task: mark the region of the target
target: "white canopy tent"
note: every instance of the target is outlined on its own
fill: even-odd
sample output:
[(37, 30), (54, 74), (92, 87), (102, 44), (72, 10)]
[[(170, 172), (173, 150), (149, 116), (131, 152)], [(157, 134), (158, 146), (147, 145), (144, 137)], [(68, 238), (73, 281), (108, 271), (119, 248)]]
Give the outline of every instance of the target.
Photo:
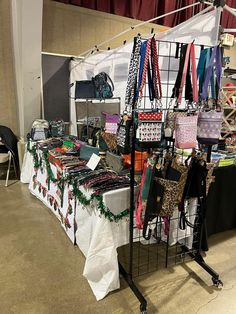
[[(81, 60), (72, 60), (70, 68), (70, 80), (72, 85), (71, 92), (70, 112), (71, 122), (71, 134), (77, 135), (77, 133), (75, 99), (72, 98), (75, 93), (75, 81), (88, 79), (100, 72), (104, 71), (110, 76), (113, 81), (115, 86), (114, 97), (121, 97), (121, 113), (124, 109), (125, 105), (124, 100), (127, 81), (128, 68), (133, 44), (133, 42), (130, 42), (118, 48), (93, 54)], [(198, 45), (214, 46), (218, 44), (219, 30), (219, 25), (222, 8), (211, 5), (188, 20), (165, 32), (157, 34), (155, 39), (164, 41), (159, 50), (160, 59), (159, 60), (160, 69), (167, 71), (164, 57), (170, 52), (174, 55), (174, 49), (169, 48), (167, 43), (188, 43), (193, 41)], [(165, 84), (163, 84), (163, 97), (170, 97), (168, 88), (165, 88)], [(178, 69), (178, 60), (173, 58), (171, 69)], [(164, 72), (160, 74), (162, 81), (165, 81), (165, 74)], [(174, 85), (175, 76), (170, 79)], [(196, 55), (200, 52), (200, 48), (196, 53)]]

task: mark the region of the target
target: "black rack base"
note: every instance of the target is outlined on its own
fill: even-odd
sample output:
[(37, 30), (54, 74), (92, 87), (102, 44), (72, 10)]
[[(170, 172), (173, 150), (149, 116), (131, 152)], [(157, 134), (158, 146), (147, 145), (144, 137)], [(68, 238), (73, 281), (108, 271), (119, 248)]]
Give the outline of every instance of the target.
[(219, 285), (223, 286), (223, 282), (219, 279), (219, 274), (214, 271), (204, 260), (200, 252), (194, 253), (190, 251), (185, 245), (181, 246), (182, 252), (185, 254), (187, 254), (196, 262), (207, 272), (212, 276), (212, 281), (214, 285), (214, 286), (219, 287)]
[(147, 312), (147, 302), (146, 300), (135, 284), (133, 280), (131, 275), (128, 273), (126, 271), (123, 267), (119, 261), (119, 269), (120, 273), (126, 281), (133, 292), (139, 301), (140, 303), (140, 310), (141, 314), (146, 314)]
[[(223, 286), (223, 282), (219, 279), (219, 274), (212, 269), (204, 260), (202, 256), (199, 252), (194, 253), (187, 248), (185, 245), (181, 246), (181, 247), (183, 254), (187, 254), (207, 272), (212, 276), (212, 281), (214, 286), (216, 287)], [(133, 280), (131, 275), (126, 271), (120, 262), (119, 263), (119, 269), (120, 273), (126, 281), (133, 292), (139, 301), (140, 303), (140, 313), (142, 314), (146, 314), (147, 312), (147, 302), (146, 300), (135, 284)]]

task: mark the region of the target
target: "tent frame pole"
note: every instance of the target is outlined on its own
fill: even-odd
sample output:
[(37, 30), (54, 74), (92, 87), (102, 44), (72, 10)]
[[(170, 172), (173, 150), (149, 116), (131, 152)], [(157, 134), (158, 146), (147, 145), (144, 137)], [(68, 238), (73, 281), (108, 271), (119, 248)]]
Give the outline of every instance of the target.
[(229, 33), (236, 32), (236, 28), (234, 29), (223, 29), (224, 34), (225, 33)]
[[(85, 55), (84, 59), (85, 59), (94, 52), (99, 50), (98, 49), (98, 48), (104, 45), (129, 32), (133, 30), (149, 23), (157, 20), (170, 15), (181, 11), (189, 8), (194, 7), (197, 5), (202, 4), (202, 3), (203, 2), (199, 1), (196, 3), (191, 4), (179, 9), (175, 10), (169, 12), (159, 16), (140, 23), (130, 27), (109, 39), (104, 41), (101, 43), (97, 45), (96, 45), (92, 48), (87, 50), (80, 54), (79, 58), (80, 57)], [(213, 4), (211, 3), (207, 4), (213, 7)], [(198, 13), (204, 13), (204, 12), (206, 9)]]
[(236, 17), (236, 11), (235, 11), (230, 7), (227, 5), (225, 5), (224, 8), (225, 9), (234, 16)]

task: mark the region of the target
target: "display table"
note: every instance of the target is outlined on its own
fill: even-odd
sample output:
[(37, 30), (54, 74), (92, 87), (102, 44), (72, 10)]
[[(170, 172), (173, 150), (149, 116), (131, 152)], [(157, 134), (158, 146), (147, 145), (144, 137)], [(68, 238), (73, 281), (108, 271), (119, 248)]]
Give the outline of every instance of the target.
[[(82, 205), (73, 197), (69, 197), (72, 190), (72, 186), (66, 184), (63, 195), (63, 202), (61, 205), (60, 193), (56, 184), (50, 182), (50, 188), (48, 189), (46, 168), (42, 168), (42, 170), (38, 170), (36, 176), (33, 171), (29, 185), (30, 192), (43, 202), (56, 216), (60, 221), (62, 227), (73, 244), (77, 244), (86, 258), (83, 274), (86, 277), (97, 300), (104, 298), (110, 291), (120, 288), (117, 254), (117, 247), (127, 244), (129, 239), (128, 226), (128, 218), (121, 219), (117, 222), (112, 222), (105, 218), (97, 208), (95, 204), (87, 206)], [(129, 207), (129, 188), (122, 189), (108, 192), (103, 195), (104, 204), (107, 206), (116, 214)], [(51, 168), (55, 175), (57, 170), (55, 166), (51, 165)], [(72, 212), (68, 213), (69, 206), (71, 206)]]
[[(36, 172), (33, 167), (32, 156), (27, 151), (24, 162), (25, 166), (22, 171), (21, 176), (26, 182), (29, 177), (29, 188), (30, 192), (46, 205), (53, 212), (60, 222), (62, 227), (72, 243), (78, 245), (86, 259), (83, 274), (87, 279), (94, 294), (97, 300), (104, 298), (109, 292), (120, 288), (117, 248), (126, 244), (129, 242), (129, 220), (127, 215), (120, 219), (109, 219), (104, 212), (99, 207), (96, 201), (86, 206), (81, 204), (72, 192), (74, 188), (69, 184), (65, 184), (63, 194), (63, 196), (57, 184), (52, 182), (48, 183), (48, 174), (44, 163)], [(130, 200), (129, 195), (129, 187), (107, 192), (103, 194), (103, 203), (113, 216), (111, 217), (117, 217), (128, 209)], [(176, 210), (170, 223), (170, 231), (168, 239), (170, 246), (182, 240), (185, 245), (192, 246), (193, 234), (193, 230), (188, 227), (184, 230), (178, 229), (178, 218), (179, 212)], [(196, 209), (196, 200), (193, 200), (190, 212), (190, 222), (194, 224), (194, 217)], [(57, 176), (57, 169), (52, 163), (50, 167), (55, 177)], [(80, 190), (89, 197), (90, 191), (84, 189), (81, 185)], [(135, 227), (134, 232), (134, 237), (138, 239), (139, 230)], [(161, 234), (162, 241), (167, 241), (167, 235)]]

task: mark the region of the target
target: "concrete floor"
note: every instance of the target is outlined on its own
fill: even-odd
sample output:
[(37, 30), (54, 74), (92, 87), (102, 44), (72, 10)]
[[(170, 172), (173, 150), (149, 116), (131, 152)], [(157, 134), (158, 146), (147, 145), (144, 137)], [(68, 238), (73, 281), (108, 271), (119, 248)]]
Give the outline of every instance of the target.
[[(6, 188), (0, 185), (0, 314), (38, 314), (105, 313), (110, 314), (139, 313), (139, 303), (126, 283), (121, 279), (121, 289), (109, 294), (104, 300), (97, 302), (86, 280), (82, 275), (83, 268), (85, 259), (79, 249), (73, 246), (61, 228), (55, 216), (39, 201), (29, 194), (27, 187), (19, 182)], [(236, 314), (236, 229), (210, 237), (209, 241), (210, 249), (205, 259), (219, 274), (224, 284), (223, 288), (218, 289), (212, 286), (211, 277), (194, 262), (190, 262), (140, 277), (135, 279), (148, 302), (148, 314), (182, 313), (215, 314)]]

